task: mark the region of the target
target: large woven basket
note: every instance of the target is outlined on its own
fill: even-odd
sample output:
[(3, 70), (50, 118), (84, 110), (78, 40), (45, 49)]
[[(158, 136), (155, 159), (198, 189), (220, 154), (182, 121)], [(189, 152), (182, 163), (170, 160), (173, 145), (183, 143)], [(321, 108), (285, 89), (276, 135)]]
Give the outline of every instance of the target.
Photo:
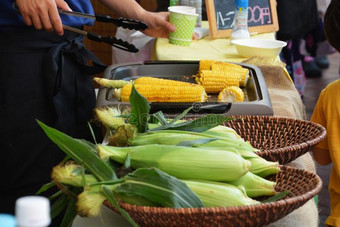
[[(216, 226), (262, 226), (273, 222), (284, 217), (305, 203), (316, 195), (322, 189), (322, 181), (317, 175), (309, 171), (286, 166), (281, 166), (281, 172), (268, 178), (277, 182), (276, 191), (281, 192), (286, 190), (290, 190), (290, 194), (284, 198), (275, 202), (263, 203), (257, 205), (233, 207), (199, 208), (173, 208), (155, 207), (137, 206), (124, 203), (120, 203), (121, 207), (127, 211), (135, 222), (141, 226), (182, 226), (180, 227), (188, 226), (192, 227), (197, 226), (201, 227), (205, 226), (209, 227)], [(105, 204), (110, 208), (116, 210), (108, 203)]]
[(318, 124), (308, 121), (288, 118), (267, 116), (232, 116), (237, 118), (224, 124), (232, 128), (244, 139), (252, 144), (256, 148), (260, 149), (262, 151), (257, 152), (258, 155), (270, 161), (277, 161), (281, 164), (285, 164), (290, 162), (309, 151), (326, 137), (326, 131), (324, 127)]

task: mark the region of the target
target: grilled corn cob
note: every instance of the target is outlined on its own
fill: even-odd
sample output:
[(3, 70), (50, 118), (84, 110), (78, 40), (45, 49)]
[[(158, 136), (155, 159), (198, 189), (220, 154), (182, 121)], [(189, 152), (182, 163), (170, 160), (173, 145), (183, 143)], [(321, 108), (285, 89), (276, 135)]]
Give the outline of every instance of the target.
[(157, 85), (166, 86), (199, 86), (196, 84), (190, 83), (182, 81), (178, 81), (169, 79), (158, 78), (152, 77), (138, 77), (134, 82), (135, 85), (139, 84), (144, 85), (150, 85), (159, 86)]
[(196, 82), (204, 87), (207, 93), (218, 93), (222, 91), (225, 87), (230, 86), (239, 86), (240, 82), (240, 74), (230, 71), (218, 71), (206, 70), (202, 70), (199, 77), (196, 77)]
[(251, 163), (244, 159), (238, 154), (231, 152), (209, 149), (203, 149), (190, 147), (166, 145), (151, 144), (149, 145), (145, 145), (129, 147), (115, 147), (111, 146), (97, 145), (99, 156), (103, 159), (109, 158), (120, 163), (124, 163), (127, 155), (130, 157), (130, 163), (132, 168), (149, 167), (155, 167), (175, 177), (185, 179), (195, 179), (219, 181), (230, 181), (235, 180), (249, 171)]
[(204, 70), (211, 70), (211, 66), (215, 63), (219, 62), (215, 60), (200, 60), (199, 63), (199, 70), (198, 75), (200, 75), (201, 71)]
[[(146, 85), (142, 85), (138, 84), (134, 86), (138, 92), (142, 95), (150, 102), (204, 102), (207, 98), (207, 94), (202, 86), (164, 86)], [(129, 99), (132, 89), (132, 84), (129, 84), (120, 89), (115, 89), (115, 96), (122, 101), (125, 102), (129, 101)]]
[(181, 180), (186, 183), (191, 190), (196, 193), (206, 207), (220, 207), (237, 206), (258, 204), (261, 203), (248, 197), (244, 191), (243, 187), (238, 187), (225, 183), (207, 181)]
[(149, 77), (145, 76), (147, 77), (140, 77), (133, 81), (132, 80), (128, 81), (124, 80), (115, 80), (97, 77), (93, 78), (93, 80), (102, 86), (110, 88), (120, 88), (124, 86), (124, 85), (131, 84), (155, 85), (174, 86), (197, 86), (197, 84), (185, 82), (183, 81), (179, 81), (168, 79)]
[(276, 182), (270, 181), (255, 174), (251, 172), (249, 172), (242, 176), (238, 179), (234, 181), (228, 182), (227, 183), (237, 186), (241, 185), (244, 186), (247, 196), (252, 197), (250, 198), (261, 196), (269, 196), (274, 195), (276, 194), (275, 187), (276, 186)]
[(214, 63), (216, 64), (212, 64), (211, 69), (213, 71), (223, 71), (234, 72), (240, 75), (240, 85), (241, 87), (245, 87), (246, 86), (249, 79), (249, 70), (245, 68), (242, 67), (242, 66), (230, 63)]
[(218, 98), (218, 102), (243, 102), (244, 100), (244, 93), (240, 87), (236, 86), (228, 86), (225, 88), (219, 93)]

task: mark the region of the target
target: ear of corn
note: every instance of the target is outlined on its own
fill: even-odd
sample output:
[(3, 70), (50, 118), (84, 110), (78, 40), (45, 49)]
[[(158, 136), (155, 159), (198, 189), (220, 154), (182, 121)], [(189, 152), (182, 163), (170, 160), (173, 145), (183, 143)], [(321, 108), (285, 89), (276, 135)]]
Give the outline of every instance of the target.
[(218, 102), (243, 102), (244, 100), (244, 93), (240, 87), (236, 86), (227, 86), (219, 93), (218, 98)]
[(203, 132), (203, 134), (211, 135), (213, 136), (217, 136), (220, 138), (233, 139), (237, 140), (244, 141), (242, 137), (239, 136), (235, 130), (229, 127), (221, 125), (215, 127)]
[(98, 186), (88, 186), (84, 188), (83, 192), (78, 195), (77, 202), (76, 201), (77, 211), (78, 215), (85, 217), (95, 217), (99, 215), (101, 210), (101, 207), (106, 198), (101, 192), (101, 186), (97, 185)]
[(239, 86), (240, 82), (240, 76), (241, 75), (236, 72), (230, 71), (220, 71), (202, 70), (199, 76), (200, 77), (196, 77), (196, 82), (204, 87), (207, 93), (218, 93), (228, 86)]
[(202, 149), (198, 148), (166, 145), (150, 144), (151, 145), (146, 145), (130, 147), (117, 147), (98, 145), (97, 144), (99, 156), (104, 159), (109, 158), (120, 163), (124, 163), (127, 155), (129, 153), (131, 168), (150, 167), (155, 167), (173, 176), (184, 179), (188, 178), (195, 179), (222, 181), (235, 180), (250, 170), (250, 162), (245, 160), (238, 154), (231, 152), (209, 149)]
[(240, 84), (238, 84), (242, 87), (246, 87), (247, 84), (249, 79), (249, 70), (245, 68), (242, 67), (242, 66), (230, 63), (216, 63), (211, 66), (211, 70), (214, 71), (223, 71), (234, 72), (240, 75)]
[(135, 85), (151, 85), (158, 86), (158, 85), (165, 86), (197, 86), (197, 84), (190, 83), (182, 81), (178, 81), (169, 79), (158, 78), (152, 77), (138, 77), (134, 82)]
[(107, 127), (112, 129), (116, 129), (121, 126), (125, 125), (125, 118), (121, 117), (120, 118), (121, 112), (118, 108), (105, 107), (101, 107), (103, 108), (97, 108), (94, 110), (96, 115), (100, 121), (101, 122)]
[(218, 61), (214, 60), (200, 60), (199, 63), (199, 69), (198, 74), (199, 76), (202, 70), (211, 70), (211, 66)]
[(96, 178), (92, 175), (82, 173), (84, 172), (83, 168), (79, 165), (72, 163), (69, 162), (65, 164), (60, 164), (56, 166), (52, 169), (51, 178), (56, 182), (71, 185), (77, 187), (84, 187), (85, 185), (94, 183), (98, 182)]
[(280, 170), (278, 162), (274, 162), (268, 161), (262, 158), (255, 153), (254, 154), (255, 149), (251, 145), (251, 144), (242, 140), (224, 137), (223, 136), (213, 135), (206, 133), (207, 131), (200, 133), (183, 131), (173, 130), (163, 130), (159, 131), (149, 132), (141, 134), (132, 139), (128, 141), (131, 146), (136, 146), (152, 144), (172, 145), (176, 145), (184, 141), (191, 141), (200, 140), (208, 138), (217, 138), (217, 140), (210, 141), (206, 143), (194, 145), (197, 147), (203, 149), (210, 150), (208, 149), (230, 152), (235, 152), (239, 154), (245, 159), (251, 162), (251, 167), (250, 171), (255, 174), (264, 177), (269, 175), (278, 173)]
[(241, 185), (244, 186), (246, 193), (249, 197), (267, 196), (271, 196), (276, 194), (275, 188), (276, 184), (276, 182), (270, 181), (259, 176), (251, 172), (249, 172), (234, 181), (230, 181), (226, 183), (228, 183), (237, 186)]
[(208, 181), (183, 180), (182, 180), (184, 182), (188, 185), (190, 189), (194, 191), (200, 198), (206, 207), (218, 207), (239, 206), (248, 205), (259, 204), (259, 202), (250, 198), (239, 188), (235, 186), (225, 183), (216, 182)]
[[(207, 98), (207, 94), (202, 86), (167, 86), (161, 85), (157, 86), (153, 85), (142, 85), (138, 84), (134, 86), (138, 92), (142, 95), (150, 102), (204, 102)], [(132, 85), (126, 85), (120, 90), (114, 92), (117, 98), (124, 102), (128, 102), (132, 89)]]

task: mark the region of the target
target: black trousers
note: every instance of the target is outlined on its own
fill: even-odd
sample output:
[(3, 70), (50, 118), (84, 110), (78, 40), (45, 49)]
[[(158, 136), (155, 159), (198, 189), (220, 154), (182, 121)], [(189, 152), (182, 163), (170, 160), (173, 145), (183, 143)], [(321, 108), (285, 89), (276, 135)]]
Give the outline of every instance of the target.
[[(105, 66), (90, 52), (82, 45), (82, 37), (66, 31), (64, 36), (60, 37), (55, 34), (44, 31), (38, 31), (32, 28), (26, 28), (21, 30), (0, 32), (0, 155), (1, 159), (0, 170), (0, 178), (3, 183), (0, 189), (0, 213), (13, 213), (16, 198), (23, 196), (35, 194), (43, 184), (50, 182), (50, 174), (52, 167), (59, 163), (66, 155), (52, 142), (48, 138), (37, 124), (36, 119), (41, 121), (76, 138), (93, 139), (87, 124), (93, 117), (93, 109), (95, 105), (95, 96), (91, 74), (97, 73), (104, 70)], [(86, 64), (89, 60), (93, 62), (95, 67), (91, 67)], [(102, 135), (98, 134), (98, 138)]]

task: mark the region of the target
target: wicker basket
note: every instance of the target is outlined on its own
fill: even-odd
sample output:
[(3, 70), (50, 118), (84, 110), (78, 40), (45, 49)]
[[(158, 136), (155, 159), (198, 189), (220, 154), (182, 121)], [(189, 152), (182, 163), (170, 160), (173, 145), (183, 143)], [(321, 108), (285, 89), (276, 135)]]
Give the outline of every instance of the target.
[[(304, 204), (318, 193), (322, 187), (322, 181), (317, 175), (309, 171), (286, 166), (281, 166), (281, 172), (276, 175), (272, 175), (269, 179), (277, 182), (276, 191), (281, 192), (289, 189), (291, 193), (283, 199), (274, 202), (264, 203), (257, 205), (233, 207), (199, 208), (176, 208), (153, 207), (137, 206), (124, 203), (120, 204), (140, 226), (186, 226), (190, 227), (197, 226), (205, 226), (209, 227), (216, 226), (262, 226), (273, 222), (287, 215), (291, 212)], [(108, 203), (105, 204), (110, 208), (116, 210)]]
[(290, 162), (309, 151), (316, 145), (324, 139), (326, 135), (326, 131), (324, 127), (318, 124), (308, 121), (280, 117), (262, 116), (248, 116), (233, 116), (238, 118), (237, 119), (226, 122), (225, 125), (235, 129), (238, 134), (244, 139), (248, 141), (256, 148), (262, 150), (256, 153), (267, 160), (273, 161), (277, 161), (281, 164), (285, 164)]

